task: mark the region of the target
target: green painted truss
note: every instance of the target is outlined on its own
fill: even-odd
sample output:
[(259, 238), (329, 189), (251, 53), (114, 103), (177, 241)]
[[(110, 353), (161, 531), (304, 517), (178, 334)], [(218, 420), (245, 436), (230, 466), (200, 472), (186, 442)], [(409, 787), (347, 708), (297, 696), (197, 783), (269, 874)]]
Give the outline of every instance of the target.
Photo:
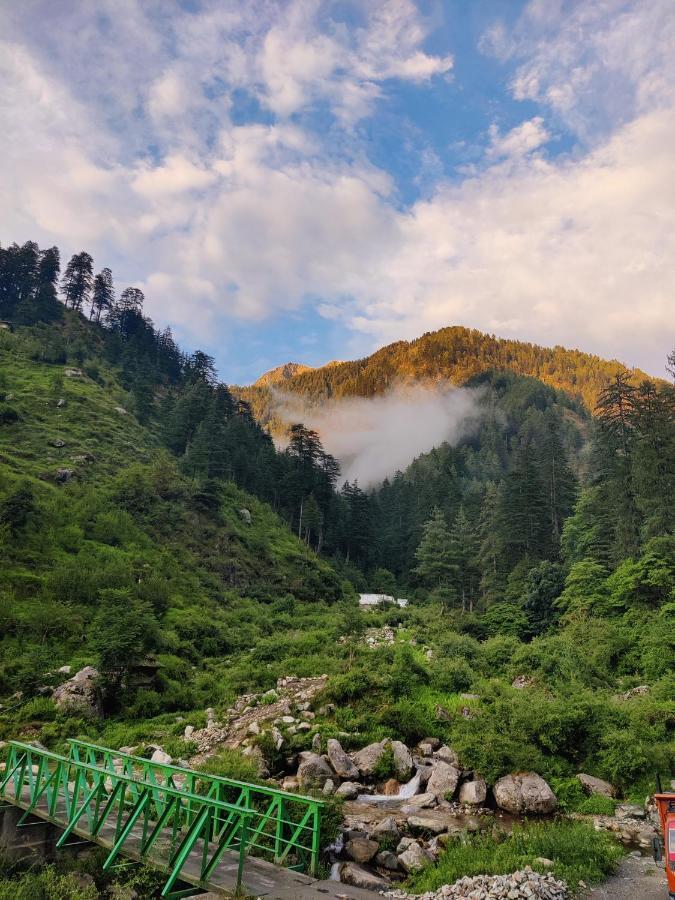
[(109, 848), (104, 870), (119, 866), (118, 856), (148, 864), (168, 874), (162, 897), (178, 898), (187, 893), (174, 887), (181, 880), (204, 888), (229, 886), (222, 882), (233, 879), (235, 892), (241, 889), (246, 854), (262, 857), (276, 864), (316, 874), (319, 862), (321, 801), (311, 798), (155, 762), (81, 741), (69, 741), (69, 757), (61, 756), (14, 740), (8, 744), (4, 770), (0, 775), (0, 796), (25, 811), (18, 825), (24, 825), (31, 814), (51, 822), (64, 830), (56, 846), (63, 847), (73, 834)]

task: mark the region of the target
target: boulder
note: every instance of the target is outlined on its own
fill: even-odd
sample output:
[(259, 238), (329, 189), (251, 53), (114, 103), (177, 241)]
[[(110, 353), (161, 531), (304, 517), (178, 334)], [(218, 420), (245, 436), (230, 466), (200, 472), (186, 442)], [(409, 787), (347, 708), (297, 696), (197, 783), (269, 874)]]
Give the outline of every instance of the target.
[(479, 806), (485, 802), (487, 794), (487, 785), (483, 778), (477, 778), (472, 781), (468, 781), (461, 785), (459, 795), (459, 799), (460, 803), (475, 806)]
[(407, 824), (409, 829), (414, 833), (428, 833), (437, 835), (447, 831), (448, 824), (444, 816), (440, 815), (433, 810), (426, 812), (421, 810), (415, 814), (407, 816)]
[(91, 719), (99, 718), (102, 714), (101, 692), (98, 683), (101, 674), (93, 667), (87, 666), (79, 671), (71, 678), (60, 685), (53, 691), (52, 698), (59, 709), (75, 711)]
[(56, 438), (58, 439), (53, 439), (48, 442), (50, 446), (57, 448), (62, 448), (66, 446), (66, 442), (62, 439)]
[(617, 818), (621, 818), (646, 819), (646, 812), (643, 806), (635, 804), (622, 804), (616, 808), (615, 815)]
[(334, 781), (329, 777), (324, 783), (322, 790), (322, 793), (327, 796), (332, 795), (335, 791), (335, 785)]
[(399, 781), (395, 778), (391, 778), (386, 781), (382, 787), (381, 793), (386, 796), (398, 796), (401, 786)]
[(516, 815), (525, 813), (536, 814), (548, 814), (554, 812), (557, 806), (557, 800), (552, 790), (546, 781), (536, 773), (530, 772), (509, 774), (501, 778), (495, 783), (493, 791), (497, 805), (502, 809)]
[(313, 735), (311, 746), (312, 750), (317, 753), (317, 754), (321, 752), (322, 744), (321, 734), (318, 732)]
[(431, 855), (424, 850), (418, 843), (412, 842), (407, 849), (398, 856), (398, 862), (405, 872), (409, 874), (420, 871), (432, 861)]
[(351, 886), (373, 891), (380, 891), (389, 887), (391, 882), (375, 874), (364, 869), (354, 862), (346, 862), (340, 865), (339, 874), (339, 878), (340, 882)]
[(342, 797), (347, 800), (355, 800), (363, 787), (357, 783), (347, 781), (340, 785), (335, 792), (337, 797)]
[(296, 776), (290, 776), (285, 778), (284, 778), (281, 784), (281, 790), (289, 792), (295, 792), (299, 790), (299, 782)]
[(387, 817), (376, 824), (371, 831), (371, 837), (379, 843), (382, 843), (384, 840), (398, 843), (400, 839), (400, 832), (395, 819), (392, 817)]
[(347, 855), (352, 859), (358, 863), (364, 864), (369, 862), (379, 851), (379, 845), (376, 841), (363, 837), (355, 837), (346, 842), (345, 849)]
[(395, 740), (390, 743), (394, 757), (394, 766), (397, 777), (399, 781), (404, 782), (410, 778), (413, 770), (413, 762), (411, 754), (407, 746), (400, 741)]
[(610, 798), (615, 796), (615, 788), (608, 782), (596, 777), (582, 773), (576, 775), (586, 794), (599, 794)]
[(433, 767), (432, 772), (426, 787), (427, 792), (434, 793), (438, 800), (449, 799), (454, 795), (461, 774), (458, 768), (442, 760), (437, 760)]
[(435, 759), (443, 761), (456, 768), (460, 768), (460, 764), (458, 754), (453, 749), (446, 745), (443, 745), (434, 751), (433, 755)]
[(59, 674), (63, 674), (68, 675), (71, 673), (72, 669), (73, 668), (69, 665), (64, 665), (57, 669), (57, 673)]
[(525, 675), (518, 675), (513, 681), (511, 686), (516, 689), (520, 690), (525, 688), (530, 687), (534, 684), (534, 680), (532, 677)]
[(341, 778), (352, 780), (358, 778), (359, 774), (359, 770), (344, 750), (338, 740), (330, 737), (327, 742), (327, 754), (331, 765), (337, 775)]
[(252, 516), (250, 510), (246, 508), (239, 509), (239, 514), (242, 520), (248, 525), (252, 525)]
[(417, 809), (425, 809), (434, 807), (437, 801), (435, 794), (428, 792), (415, 795), (406, 800), (406, 806)]
[(75, 470), (68, 468), (60, 468), (56, 470), (54, 475), (54, 479), (58, 484), (62, 484), (68, 482), (75, 474)]
[(84, 374), (81, 369), (77, 368), (65, 368), (64, 373), (65, 377), (74, 378), (81, 378)]
[(195, 731), (195, 727), (192, 725), (186, 725), (184, 731), (184, 741), (190, 741)]
[(323, 789), (327, 780), (332, 779), (333, 771), (326, 761), (320, 756), (310, 751), (305, 751), (300, 754), (300, 764), (297, 773), (297, 777), (302, 789)]
[(375, 858), (375, 864), (383, 868), (393, 871), (397, 870), (399, 866), (398, 859), (394, 852), (387, 850), (383, 850), (378, 853)]
[(352, 759), (361, 776), (366, 777), (372, 776), (378, 763), (383, 755), (388, 745), (388, 741), (384, 740), (370, 744), (353, 754)]
[(149, 761), (163, 765), (171, 765), (173, 761), (172, 757), (160, 748), (157, 748), (152, 754)]

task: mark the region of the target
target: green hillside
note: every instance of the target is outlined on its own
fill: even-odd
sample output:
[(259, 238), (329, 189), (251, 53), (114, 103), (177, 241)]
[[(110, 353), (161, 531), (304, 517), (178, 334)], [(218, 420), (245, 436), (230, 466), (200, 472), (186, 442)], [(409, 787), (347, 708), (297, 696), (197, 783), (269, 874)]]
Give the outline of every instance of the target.
[[(45, 334), (39, 328), (0, 333), (0, 542), (3, 560), (0, 588), (3, 627), (0, 648), (0, 698), (19, 690), (29, 694), (44, 681), (44, 673), (66, 664), (96, 663), (107, 639), (100, 629), (116, 624), (111, 609), (119, 614), (118, 655), (138, 660), (150, 652), (160, 661), (158, 689), (142, 697), (149, 713), (214, 703), (246, 686), (231, 677), (200, 675), (226, 654), (253, 645), (296, 602), (306, 603), (309, 619), (343, 598), (343, 587), (330, 566), (299, 541), (266, 505), (227, 481), (212, 486), (183, 474), (152, 428), (141, 426), (133, 412), (133, 398), (122, 387), (115, 371), (100, 358), (94, 329), (68, 317), (47, 336), (89, 341), (88, 355), (80, 369), (81, 349), (65, 364), (39, 360), (46, 353)], [(134, 713), (135, 693), (123, 698)]]

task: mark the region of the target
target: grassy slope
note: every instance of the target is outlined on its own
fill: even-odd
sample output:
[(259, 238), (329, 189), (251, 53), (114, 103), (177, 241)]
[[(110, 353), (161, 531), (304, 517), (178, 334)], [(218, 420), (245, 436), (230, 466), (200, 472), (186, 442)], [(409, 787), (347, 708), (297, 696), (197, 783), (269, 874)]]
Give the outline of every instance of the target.
[[(1, 528), (0, 602), (4, 625), (0, 648), (0, 700), (19, 688), (30, 695), (45, 671), (68, 663), (76, 667), (97, 660), (91, 646), (102, 589), (121, 588), (149, 603), (157, 622), (156, 651), (162, 664), (158, 688), (141, 697), (129, 696), (130, 716), (149, 716), (162, 711), (214, 705), (249, 687), (251, 673), (223, 663), (256, 645), (283, 619), (287, 642), (294, 631), (287, 614), (297, 606), (294, 625), (305, 635), (342, 595), (342, 586), (332, 569), (294, 536), (269, 507), (229, 483), (220, 488), (218, 510), (204, 508), (199, 487), (182, 476), (151, 430), (140, 426), (132, 414), (115, 409), (132, 407), (114, 372), (102, 364), (95, 345), (82, 367), (97, 377), (67, 378), (64, 366), (40, 362), (29, 334), (1, 335), (0, 368), (5, 405), (18, 412), (18, 421), (0, 426), (0, 504), (23, 485), (33, 493), (35, 508), (25, 528), (14, 537)], [(53, 478), (59, 468), (74, 468), (75, 474), (66, 484), (58, 485)], [(15, 733), (10, 718), (0, 723), (4, 735)], [(253, 514), (249, 525), (239, 511), (244, 507)], [(277, 675), (265, 672), (262, 679), (268, 685)], [(63, 448), (52, 447), (53, 440), (66, 441)], [(280, 655), (280, 675), (288, 672)]]

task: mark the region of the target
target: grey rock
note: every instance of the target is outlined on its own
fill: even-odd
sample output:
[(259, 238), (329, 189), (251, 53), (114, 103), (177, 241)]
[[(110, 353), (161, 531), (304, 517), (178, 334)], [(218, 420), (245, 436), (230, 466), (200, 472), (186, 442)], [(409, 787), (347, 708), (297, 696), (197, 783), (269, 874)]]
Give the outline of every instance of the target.
[(402, 853), (398, 855), (398, 860), (400, 865), (406, 873), (410, 874), (419, 871), (432, 862), (432, 857), (418, 843), (414, 842)]
[(49, 445), (56, 448), (61, 448), (66, 446), (66, 441), (58, 438), (49, 441)]
[(623, 818), (644, 819), (646, 818), (646, 812), (644, 807), (634, 804), (622, 804), (615, 809), (615, 817)]
[(546, 781), (536, 773), (529, 772), (505, 775), (494, 784), (493, 791), (497, 805), (502, 809), (516, 815), (525, 813), (538, 814), (548, 814), (554, 812), (557, 807), (557, 800), (552, 790)]
[(75, 470), (68, 468), (60, 468), (55, 471), (54, 479), (58, 484), (62, 484), (68, 482), (75, 474)]
[(397, 777), (399, 781), (404, 782), (408, 780), (412, 774), (413, 766), (412, 757), (408, 748), (404, 743), (395, 740), (391, 742), (391, 745), (394, 757), (394, 765)]
[(346, 862), (340, 865), (339, 874), (339, 880), (342, 883), (372, 891), (380, 891), (389, 887), (390, 883), (388, 880), (368, 871), (357, 864), (353, 862)]
[(327, 796), (329, 796), (335, 793), (335, 785), (334, 781), (329, 777), (324, 783), (322, 790), (322, 793)]
[(312, 750), (317, 753), (321, 753), (322, 743), (321, 734), (317, 732), (313, 736), (311, 744)]
[(149, 761), (164, 765), (171, 765), (173, 761), (172, 757), (160, 748), (157, 748), (152, 754)]
[(433, 815), (433, 810), (426, 814), (422, 810), (418, 813), (407, 817), (407, 824), (411, 831), (415, 833), (428, 833), (436, 835), (443, 833), (447, 830), (447, 823), (442, 816)]
[(305, 751), (300, 754), (300, 763), (297, 773), (298, 781), (303, 789), (323, 789), (326, 781), (332, 779), (333, 771), (326, 761), (320, 756), (310, 751)]
[(426, 792), (425, 793), (414, 795), (406, 800), (406, 807), (409, 807), (417, 809), (426, 809), (434, 807), (437, 801), (435, 793)]
[(358, 863), (364, 864), (372, 860), (379, 851), (379, 845), (376, 841), (360, 837), (350, 839), (346, 844), (344, 849), (349, 857)]
[(52, 698), (59, 709), (76, 711), (91, 719), (100, 718), (102, 714), (102, 700), (99, 685), (100, 674), (94, 667), (88, 666), (79, 671), (71, 678), (60, 685), (53, 691)]
[(339, 786), (336, 791), (336, 796), (342, 797), (347, 800), (355, 800), (362, 789), (360, 784), (352, 782), (346, 781)]
[(353, 754), (352, 759), (362, 777), (367, 777), (372, 776), (378, 763), (385, 751), (389, 741), (384, 740), (370, 744)]
[(485, 802), (487, 794), (487, 785), (483, 778), (477, 778), (461, 785), (459, 795), (459, 799), (460, 803), (475, 806), (479, 806)]
[(375, 860), (376, 865), (389, 870), (394, 871), (399, 868), (398, 857), (391, 851), (387, 850), (383, 850), (376, 855)]
[(582, 773), (576, 775), (586, 794), (599, 794), (610, 798), (615, 796), (615, 788), (608, 782), (596, 777)]
[(252, 516), (250, 510), (246, 508), (241, 508), (238, 512), (242, 520), (248, 525), (252, 525)]
[(434, 751), (433, 755), (435, 759), (437, 759), (447, 763), (457, 768), (460, 768), (460, 764), (458, 754), (453, 749), (446, 745), (442, 745)]
[(398, 843), (401, 835), (395, 819), (392, 817), (387, 817), (376, 824), (371, 831), (371, 837), (380, 843), (386, 840)]
[(461, 774), (459, 769), (453, 765), (439, 759), (435, 763), (433, 767), (431, 776), (426, 787), (427, 792), (434, 793), (439, 801), (447, 798), (451, 798), (455, 791)]
[(333, 738), (329, 738), (327, 742), (327, 753), (331, 765), (337, 775), (341, 778), (352, 780), (359, 777), (359, 770), (358, 768), (343, 749), (339, 741)]

